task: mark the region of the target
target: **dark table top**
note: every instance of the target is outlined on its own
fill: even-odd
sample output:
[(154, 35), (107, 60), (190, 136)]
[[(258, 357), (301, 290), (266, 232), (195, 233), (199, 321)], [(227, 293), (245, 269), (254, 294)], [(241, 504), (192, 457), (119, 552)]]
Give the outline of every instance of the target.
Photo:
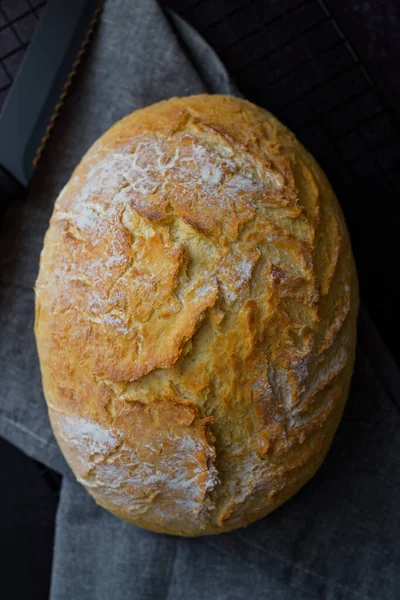
[[(173, 9), (196, 28), (219, 54), (245, 96), (276, 114), (294, 131), (320, 162), (335, 188), (349, 224), (360, 277), (362, 299), (396, 358), (400, 360), (397, 339), (397, 310), (400, 300), (400, 290), (396, 280), (397, 235), (400, 218), (399, 192), (400, 146), (400, 79), (397, 75), (397, 60), (400, 55), (400, 13), (397, 0), (362, 2), (346, 0), (186, 0), (165, 0), (163, 4)], [(0, 441), (2, 492), (0, 496), (0, 521), (3, 568), (2, 591), (9, 600), (28, 597), (44, 599), (48, 595), (55, 513), (57, 504), (53, 477), (48, 471), (42, 476), (39, 467), (4, 441)], [(0, 108), (5, 99), (46, 4), (45, 0), (0, 0)]]

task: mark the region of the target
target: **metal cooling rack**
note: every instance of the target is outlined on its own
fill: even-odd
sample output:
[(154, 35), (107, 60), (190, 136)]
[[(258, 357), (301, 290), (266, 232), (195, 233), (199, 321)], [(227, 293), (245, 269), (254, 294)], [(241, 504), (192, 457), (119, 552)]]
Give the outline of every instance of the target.
[(211, 0), (195, 0), (191, 2), (175, 0), (169, 0), (168, 4), (196, 27), (217, 51), (240, 88), (252, 101), (269, 109), (288, 125), (317, 157), (337, 185), (349, 184), (355, 178), (364, 176), (386, 182), (389, 187), (399, 189), (397, 173), (400, 163), (399, 122), (343, 33), (325, 2), (318, 0), (233, 0), (224, 6), (230, 10), (222, 10), (222, 4)]
[(43, 0), (0, 0), (0, 111), (7, 94), (17, 73), (26, 49), (31, 41), (34, 30), (40, 19), (41, 13), (47, 3)]

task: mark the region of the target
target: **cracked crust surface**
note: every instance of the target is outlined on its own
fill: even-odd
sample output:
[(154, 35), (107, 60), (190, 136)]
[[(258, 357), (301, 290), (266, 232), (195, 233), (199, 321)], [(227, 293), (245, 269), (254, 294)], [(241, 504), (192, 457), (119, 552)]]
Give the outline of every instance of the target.
[(45, 241), (36, 288), (36, 333), (45, 394), (55, 435), (77, 478), (102, 506), (127, 520), (156, 531), (186, 535), (217, 533), (243, 526), (267, 514), (292, 495), (316, 472), (330, 445), (346, 401), (354, 358), (358, 293), (356, 273), (345, 223), (334, 193), (319, 166), (290, 132), (268, 112), (234, 97), (202, 95), (165, 101), (138, 111), (121, 120), (91, 147), (58, 197)]

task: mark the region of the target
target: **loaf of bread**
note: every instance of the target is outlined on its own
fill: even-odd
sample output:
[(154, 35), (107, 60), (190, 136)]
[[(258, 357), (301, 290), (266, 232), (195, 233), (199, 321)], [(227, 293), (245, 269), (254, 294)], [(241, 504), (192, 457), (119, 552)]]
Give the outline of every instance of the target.
[(36, 333), (44, 389), (54, 434), (74, 474), (100, 505), (123, 519), (154, 531), (191, 536), (218, 533), (241, 527), (268, 514), (299, 490), (316, 472), (329, 449), (346, 401), (354, 361), (358, 291), (356, 273), (346, 226), (335, 195), (321, 169), (292, 133), (269, 113), (243, 100), (226, 96), (204, 95), (172, 99), (137, 111), (118, 122), (92, 146), (57, 199), (45, 241), (36, 288)]

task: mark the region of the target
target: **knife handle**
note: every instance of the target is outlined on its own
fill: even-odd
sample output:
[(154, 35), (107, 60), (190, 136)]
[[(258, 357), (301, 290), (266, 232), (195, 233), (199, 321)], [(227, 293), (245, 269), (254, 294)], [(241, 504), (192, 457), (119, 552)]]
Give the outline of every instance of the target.
[(11, 175), (2, 167), (0, 165), (0, 215), (8, 205), (8, 204), (15, 200), (22, 198), (26, 192), (26, 188), (23, 186)]

